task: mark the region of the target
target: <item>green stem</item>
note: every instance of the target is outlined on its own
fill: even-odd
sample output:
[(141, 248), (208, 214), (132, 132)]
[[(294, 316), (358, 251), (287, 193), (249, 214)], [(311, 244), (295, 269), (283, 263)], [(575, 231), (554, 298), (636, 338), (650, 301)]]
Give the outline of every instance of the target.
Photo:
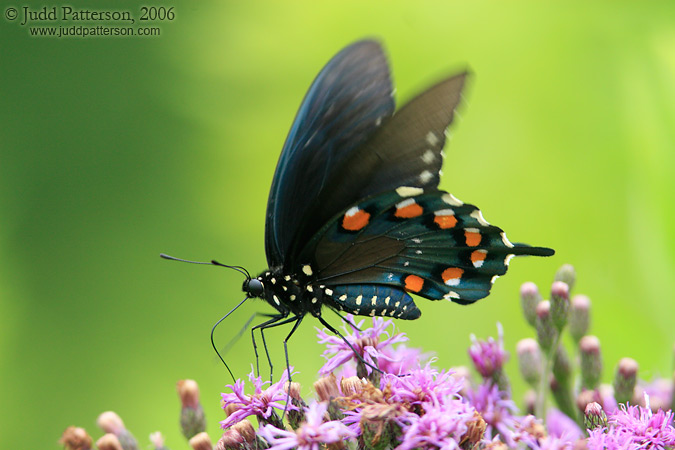
[(547, 390), (551, 372), (552, 372), (553, 361), (559, 344), (560, 335), (560, 331), (558, 331), (550, 348), (544, 352), (545, 354), (545, 360), (542, 369), (539, 386), (536, 399), (535, 410), (535, 416), (542, 419), (545, 424), (546, 416), (546, 410)]

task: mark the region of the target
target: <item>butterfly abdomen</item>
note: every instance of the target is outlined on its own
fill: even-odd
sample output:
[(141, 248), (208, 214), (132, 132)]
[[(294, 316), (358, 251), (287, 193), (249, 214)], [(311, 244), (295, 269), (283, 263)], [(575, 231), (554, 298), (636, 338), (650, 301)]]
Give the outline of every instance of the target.
[(336, 309), (359, 315), (386, 316), (410, 320), (419, 318), (421, 313), (410, 296), (401, 290), (381, 285), (360, 285), (340, 285), (331, 287), (332, 296), (326, 299)]

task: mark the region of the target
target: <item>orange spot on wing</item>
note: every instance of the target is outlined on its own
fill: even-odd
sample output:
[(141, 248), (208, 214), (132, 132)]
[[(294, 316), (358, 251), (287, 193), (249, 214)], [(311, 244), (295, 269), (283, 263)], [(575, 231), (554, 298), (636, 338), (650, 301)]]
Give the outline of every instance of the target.
[(434, 222), (442, 229), (448, 229), (454, 227), (457, 223), (457, 218), (453, 215), (438, 215), (434, 217)]
[(466, 245), (470, 247), (475, 247), (479, 245), (481, 241), (482, 237), (480, 233), (480, 232), (471, 231), (465, 230), (465, 235)]
[(471, 253), (471, 260), (474, 265), (479, 262), (484, 261), (486, 258), (487, 252), (484, 250), (476, 250)]
[(397, 207), (395, 214), (396, 217), (401, 218), (412, 218), (420, 216), (423, 212), (423, 208), (419, 204), (415, 203), (412, 203), (401, 207)]
[(414, 275), (408, 275), (404, 281), (406, 290), (412, 292), (416, 293), (420, 291), (423, 287), (424, 281), (421, 277)]
[(450, 281), (451, 286), (452, 285), (458, 284), (461, 277), (464, 272), (464, 270), (460, 268), (448, 268), (443, 271), (441, 276), (443, 280), (447, 285)]
[(343, 228), (350, 231), (357, 231), (365, 227), (369, 223), (370, 213), (360, 209), (351, 215), (345, 214), (342, 224)]

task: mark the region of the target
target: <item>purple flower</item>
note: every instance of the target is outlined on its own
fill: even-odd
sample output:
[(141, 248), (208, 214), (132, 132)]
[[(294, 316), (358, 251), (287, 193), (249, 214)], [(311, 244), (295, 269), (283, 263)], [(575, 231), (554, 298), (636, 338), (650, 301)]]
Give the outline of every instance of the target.
[(388, 374), (382, 377), (382, 382), (383, 388), (388, 384), (391, 390), (391, 400), (395, 402), (405, 403), (413, 405), (420, 405), (423, 403), (438, 405), (447, 399), (455, 399), (459, 398), (459, 393), (464, 386), (464, 380), (453, 376), (453, 372), (449, 371), (443, 371), (439, 372), (428, 364), (424, 368), (420, 368), (411, 372), (406, 376), (398, 376)]
[(508, 394), (499, 390), (498, 386), (490, 381), (486, 381), (475, 388), (467, 392), (467, 401), (481, 414), (487, 425), (486, 430), (486, 437), (491, 437), (497, 433), (501, 434), (503, 442), (510, 446), (514, 446), (514, 434), (517, 421), (515, 415), (517, 412), (517, 408), (514, 402), (509, 398)]
[(646, 448), (663, 448), (667, 446), (675, 446), (675, 429), (672, 425), (673, 417), (673, 411), (665, 412), (661, 410), (654, 414), (649, 407), (648, 397), (647, 399), (647, 407), (636, 406), (622, 407), (608, 418), (608, 424), (611, 432), (612, 428), (620, 432), (629, 432), (632, 436), (632, 441), (637, 443)]
[(551, 407), (546, 416), (546, 424), (550, 436), (560, 439), (562, 441), (573, 442), (584, 437), (584, 434), (575, 421), (559, 410)]
[(644, 393), (648, 395), (652, 411), (657, 411), (660, 409), (668, 409), (672, 403), (673, 393), (674, 388), (672, 381), (662, 378), (658, 378), (642, 386)]
[(478, 372), (485, 378), (492, 378), (495, 373), (501, 371), (504, 364), (508, 359), (508, 353), (504, 350), (503, 337), (503, 328), (501, 324), (497, 322), (498, 334), (498, 340), (496, 341), (491, 337), (486, 341), (478, 341), (474, 335), (471, 336), (472, 346), (467, 350)]
[(409, 450), (430, 447), (436, 447), (444, 450), (459, 449), (459, 443), (462, 437), (469, 430), (468, 422), (474, 418), (474, 409), (469, 405), (459, 400), (451, 400), (438, 405), (425, 404), (425, 415), (415, 417), (407, 426), (403, 427), (403, 436), (400, 438), (402, 442), (395, 450)]
[(675, 446), (675, 429), (672, 424), (673, 418), (673, 412), (660, 410), (654, 414), (649, 407), (647, 396), (647, 407), (621, 405), (621, 409), (609, 414), (608, 421), (608, 427), (599, 427), (589, 432), (588, 446), (590, 450), (641, 449), (663, 449)]
[(606, 428), (602, 427), (599, 427), (589, 431), (589, 437), (587, 440), (587, 446), (589, 450), (637, 450), (641, 448), (639, 444), (633, 441), (629, 433), (614, 432), (608, 433)]
[(378, 361), (378, 365), (381, 370), (386, 373), (398, 375), (403, 374), (407, 374), (420, 367), (423, 361), (428, 360), (430, 354), (424, 354), (420, 349), (414, 348), (408, 348), (404, 343), (393, 348), (389, 346), (382, 348)]
[(305, 410), (306, 421), (296, 430), (292, 431), (280, 429), (274, 426), (269, 424), (259, 429), (258, 434), (270, 444), (269, 450), (288, 450), (294, 448), (301, 450), (318, 450), (325, 447), (323, 444), (329, 444), (356, 437), (356, 433), (352, 431), (345, 425), (338, 421), (330, 421), (324, 422), (324, 416), (327, 410), (328, 403), (319, 403), (313, 402)]
[(267, 419), (272, 415), (274, 408), (281, 410), (297, 410), (298, 408), (291, 404), (285, 405), (287, 394), (284, 389), (288, 379), (288, 371), (284, 371), (280, 380), (263, 390), (263, 385), (271, 383), (269, 381), (263, 382), (260, 377), (254, 377), (253, 370), (249, 376), (250, 381), (254, 386), (254, 395), (246, 395), (244, 392), (244, 381), (238, 379), (234, 385), (226, 385), (234, 392), (230, 393), (221, 393), (223, 410), (232, 405), (236, 410), (229, 415), (226, 419), (220, 422), (221, 428), (227, 428), (247, 417), (253, 415)]
[[(390, 336), (386, 329), (394, 323), (390, 320), (386, 320), (380, 317), (373, 317), (373, 327), (360, 331), (348, 325), (343, 326), (345, 339), (351, 344), (359, 355), (368, 363), (374, 364), (373, 358), (387, 357), (381, 352), (386, 348), (396, 343), (407, 341), (407, 337), (401, 333)], [(322, 355), (328, 362), (319, 370), (319, 374), (324, 375), (331, 373), (340, 366), (356, 358), (352, 349), (339, 337), (330, 335), (322, 329), (317, 329), (318, 333), (319, 343), (326, 344), (327, 348)], [(353, 323), (353, 318), (352, 314), (347, 314), (346, 319)], [(361, 329), (364, 321), (355, 324), (357, 328)], [(368, 373), (373, 369), (368, 368)]]

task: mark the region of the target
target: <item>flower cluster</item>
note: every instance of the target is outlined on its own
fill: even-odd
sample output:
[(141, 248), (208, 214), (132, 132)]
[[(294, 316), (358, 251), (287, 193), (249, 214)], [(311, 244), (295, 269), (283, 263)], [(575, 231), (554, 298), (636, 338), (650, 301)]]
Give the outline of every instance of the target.
[[(521, 374), (532, 389), (526, 393), (522, 412), (514, 400), (504, 366), (510, 357), (504, 347), (503, 328), (498, 324), (498, 337), (481, 340), (472, 335), (468, 354), (478, 378), (473, 381), (467, 368), (438, 369), (435, 360), (420, 350), (406, 346), (407, 336), (397, 333), (391, 320), (374, 317), (369, 327), (347, 314), (341, 338), (318, 329), (318, 341), (325, 345), (324, 364), (314, 385), (314, 399), (301, 398), (299, 384), (291, 382), (288, 371), (274, 385), (251, 374), (248, 381), (238, 380), (222, 396), (221, 404), (227, 416), (220, 424), (225, 431), (215, 445), (217, 450), (292, 450), (438, 450), (504, 450), (509, 449), (558, 450), (675, 449), (675, 429), (673, 425), (673, 381), (660, 379), (647, 384), (639, 379), (637, 362), (627, 357), (618, 362), (612, 385), (601, 385), (602, 362), (599, 338), (588, 334), (591, 301), (583, 295), (570, 296), (576, 278), (572, 266), (564, 266), (557, 273), (550, 292), (550, 300), (543, 299), (534, 283), (526, 283), (520, 288), (524, 317), (532, 325), (534, 337), (521, 340), (515, 349)], [(182, 405), (180, 422), (192, 448), (208, 450), (215, 447), (207, 434), (196, 383), (187, 379), (178, 385)], [(135, 450), (139, 445), (114, 413), (104, 413), (98, 422), (107, 434), (96, 443), (100, 449)], [(92, 449), (92, 439), (81, 428), (69, 427), (61, 439), (67, 449)], [(166, 450), (160, 434), (150, 436), (155, 450)], [(576, 349), (571, 356), (562, 344), (568, 334)], [(256, 418), (258, 430), (249, 418)], [(555, 407), (546, 404), (553, 398)]]

